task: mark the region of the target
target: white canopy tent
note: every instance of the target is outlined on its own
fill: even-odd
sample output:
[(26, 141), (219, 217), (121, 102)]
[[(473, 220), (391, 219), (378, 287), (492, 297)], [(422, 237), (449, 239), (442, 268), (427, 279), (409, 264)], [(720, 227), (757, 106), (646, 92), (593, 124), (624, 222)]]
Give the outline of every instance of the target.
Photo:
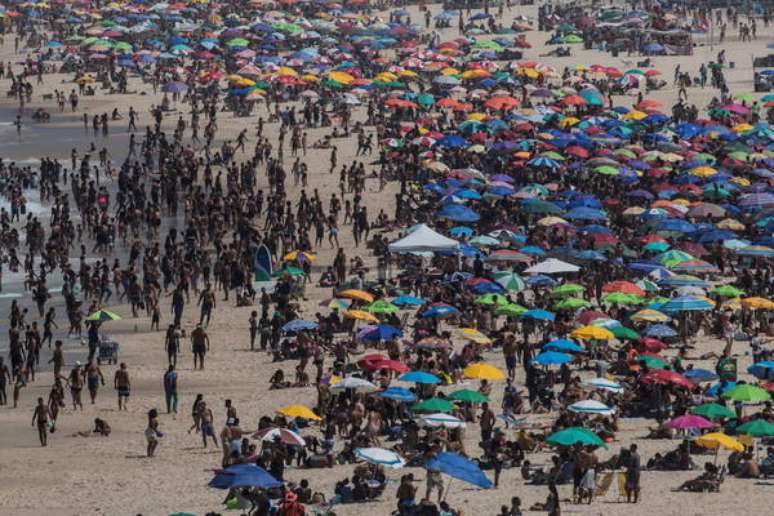
[(406, 236), (388, 245), (389, 252), (398, 254), (405, 253), (433, 252), (444, 251), (452, 251), (457, 250), (459, 246), (459, 242), (440, 234), (431, 228), (424, 224), (419, 224)]
[(580, 267), (562, 261), (554, 258), (550, 258), (546, 260), (526, 269), (524, 273), (539, 274), (557, 274), (577, 272), (580, 270)]

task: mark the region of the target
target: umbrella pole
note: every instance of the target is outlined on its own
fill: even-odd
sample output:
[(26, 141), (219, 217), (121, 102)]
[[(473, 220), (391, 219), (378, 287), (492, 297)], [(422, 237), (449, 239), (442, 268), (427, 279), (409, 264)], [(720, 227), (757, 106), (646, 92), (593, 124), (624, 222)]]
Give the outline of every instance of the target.
[(444, 492), (442, 499), (442, 501), (445, 501), (451, 486), (453, 479), (451, 476), (448, 484)]

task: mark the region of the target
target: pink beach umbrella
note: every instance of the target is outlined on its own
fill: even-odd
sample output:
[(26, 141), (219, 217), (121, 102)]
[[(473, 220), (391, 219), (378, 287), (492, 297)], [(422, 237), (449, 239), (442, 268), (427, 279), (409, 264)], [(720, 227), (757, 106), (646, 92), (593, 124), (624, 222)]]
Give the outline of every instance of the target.
[(681, 429), (685, 430), (690, 429), (709, 429), (715, 426), (712, 422), (700, 416), (690, 414), (677, 417), (666, 423), (665, 427), (672, 429)]

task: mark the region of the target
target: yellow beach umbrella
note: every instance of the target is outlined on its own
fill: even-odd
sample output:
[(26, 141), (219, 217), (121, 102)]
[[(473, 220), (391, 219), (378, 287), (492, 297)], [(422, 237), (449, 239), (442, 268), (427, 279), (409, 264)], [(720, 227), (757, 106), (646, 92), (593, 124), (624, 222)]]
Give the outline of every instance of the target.
[(643, 309), (632, 315), (630, 319), (634, 321), (645, 322), (668, 322), (671, 318), (665, 314), (659, 311), (652, 309)]
[(343, 84), (348, 85), (354, 82), (355, 78), (351, 75), (345, 72), (339, 71), (333, 71), (329, 73), (329, 78), (334, 81)]
[(368, 303), (372, 303), (375, 299), (374, 296), (367, 292), (361, 290), (355, 289), (347, 289), (337, 293), (336, 297), (346, 298), (358, 300)]
[(646, 211), (643, 207), (630, 207), (623, 211), (623, 215), (632, 216), (636, 216), (640, 215)]
[(323, 419), (320, 417), (307, 407), (302, 405), (289, 405), (278, 410), (277, 413), (286, 417), (295, 418), (299, 418), (318, 421)]
[(745, 449), (744, 445), (736, 439), (721, 432), (713, 432), (701, 436), (694, 441), (701, 446), (712, 449), (716, 449), (720, 447), (735, 451), (743, 452)]
[(727, 218), (719, 222), (717, 225), (718, 228), (736, 231), (741, 231), (745, 229), (745, 225), (740, 222), (736, 220), (731, 218)]
[(727, 310), (738, 311), (742, 308), (741, 302), (741, 298), (738, 297), (736, 298), (729, 299), (722, 303), (721, 309)]
[(348, 318), (365, 321), (368, 322), (377, 323), (380, 321), (373, 314), (360, 310), (345, 310), (343, 313), (344, 316)]
[(732, 128), (732, 131), (737, 132), (737, 133), (749, 131), (754, 129), (755, 128), (751, 125), (746, 123), (740, 123), (742, 124), (738, 124)]
[(758, 297), (751, 297), (740, 300), (743, 307), (752, 310), (774, 310), (774, 303), (770, 300), (764, 298)]
[(445, 76), (454, 75), (459, 75), (460, 73), (461, 72), (457, 69), (452, 67), (447, 67), (443, 69), (442, 69), (440, 73)]
[(713, 176), (717, 174), (718, 172), (716, 169), (708, 166), (700, 166), (694, 168), (690, 170), (690, 174), (695, 176), (704, 178)]
[(461, 337), (476, 343), (484, 345), (491, 344), (492, 340), (478, 330), (473, 328), (463, 328), (456, 331), (457, 335)]
[(280, 67), (278, 71), (277, 70), (277, 75), (281, 76), (298, 77), (298, 72), (295, 70), (289, 67)]
[(641, 111), (635, 110), (633, 110), (628, 113), (622, 117), (624, 121), (625, 120), (633, 120), (637, 121), (642, 120), (648, 116), (647, 113)]
[(462, 371), (465, 378), (474, 379), (494, 381), (498, 380), (502, 380), (506, 378), (506, 375), (499, 369), (489, 364), (483, 363), (475, 363), (468, 366)]
[(583, 340), (610, 340), (614, 338), (614, 334), (610, 331), (602, 327), (589, 325), (575, 330), (570, 335), (571, 337)]

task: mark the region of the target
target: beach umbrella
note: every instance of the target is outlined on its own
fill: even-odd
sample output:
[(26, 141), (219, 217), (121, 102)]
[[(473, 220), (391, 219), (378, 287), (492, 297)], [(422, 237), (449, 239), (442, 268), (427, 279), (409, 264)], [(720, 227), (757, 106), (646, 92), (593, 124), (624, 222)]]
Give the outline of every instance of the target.
[(716, 403), (706, 403), (692, 408), (690, 413), (703, 416), (709, 419), (728, 418), (735, 418), (736, 416), (735, 412), (724, 406)]
[(368, 393), (378, 391), (379, 387), (372, 383), (362, 378), (350, 376), (352, 377), (346, 377), (339, 380), (331, 386), (330, 390), (334, 392), (340, 392), (348, 390), (352, 390), (356, 392), (361, 392)]
[(585, 288), (578, 284), (571, 283), (567, 283), (559, 286), (555, 288), (551, 291), (551, 295), (555, 297), (565, 297), (584, 292)]
[(588, 308), (592, 306), (590, 302), (583, 299), (577, 298), (568, 298), (562, 300), (554, 305), (554, 308), (558, 310), (576, 310), (582, 308)]
[(616, 410), (596, 400), (584, 400), (572, 404), (567, 408), (572, 412), (586, 414), (612, 415)]
[(752, 310), (774, 310), (774, 303), (770, 300), (764, 298), (758, 297), (749, 297), (741, 300), (741, 304), (746, 308)]
[(511, 272), (498, 272), (493, 275), (495, 282), (507, 290), (517, 292), (522, 291), (526, 289), (526, 283), (518, 274)]
[(295, 404), (297, 405), (290, 405), (282, 408), (277, 411), (277, 413), (286, 417), (293, 418), (297, 418), (317, 421), (321, 421), (323, 419), (315, 414), (312, 410), (305, 406)]
[(573, 446), (577, 444), (592, 446), (596, 446), (607, 447), (597, 434), (588, 429), (581, 427), (569, 427), (552, 434), (545, 441), (550, 444), (564, 446)]
[(399, 329), (386, 324), (379, 324), (377, 325), (369, 325), (358, 332), (357, 338), (363, 341), (373, 342), (386, 341), (402, 337), (404, 333)]
[(267, 489), (279, 488), (283, 484), (262, 468), (254, 464), (237, 464), (216, 472), (215, 477), (210, 481), (208, 485), (215, 488), (220, 489), (254, 488)]
[(391, 387), (377, 394), (377, 396), (388, 399), (401, 402), (413, 402), (417, 399), (416, 395), (407, 389), (399, 387)]
[(504, 315), (510, 317), (515, 317), (520, 316), (528, 310), (526, 308), (514, 303), (509, 304), (497, 307), (496, 312), (495, 310), (496, 315)]
[(336, 293), (336, 297), (352, 299), (361, 301), (367, 303), (374, 303), (374, 296), (367, 292), (361, 290), (355, 289), (347, 289)]
[(423, 312), (421, 316), (422, 318), (437, 317), (441, 317), (454, 315), (459, 314), (459, 310), (452, 306), (441, 303), (434, 303), (428, 307), (428, 309)]
[(436, 214), (436, 218), (451, 220), (457, 222), (477, 222), (480, 218), (479, 214), (469, 207), (459, 204), (446, 204)]
[(696, 443), (706, 448), (714, 449), (718, 449), (721, 447), (734, 451), (744, 452), (745, 446), (740, 442), (732, 437), (720, 432), (714, 432), (712, 433), (704, 434), (695, 440)]
[(374, 448), (355, 448), (354, 453), (355, 457), (368, 463), (378, 465), (385, 466), (389, 468), (396, 469), (403, 467), (406, 463), (406, 461), (399, 454), (394, 451), (382, 448), (372, 447)]
[(504, 306), (510, 303), (508, 299), (504, 296), (500, 294), (493, 293), (489, 293), (478, 297), (474, 301), (475, 304), (490, 305)]
[(736, 401), (750, 402), (751, 403), (768, 401), (771, 400), (771, 394), (764, 389), (750, 384), (738, 384), (733, 388), (725, 392), (721, 396), (724, 398)]
[(453, 411), (454, 407), (452, 403), (445, 399), (435, 397), (423, 400), (411, 406), (411, 411), (416, 412), (437, 412), (448, 413)]
[(491, 339), (482, 333), (478, 330), (473, 328), (461, 328), (456, 331), (456, 335), (457, 335), (465, 339), (469, 340), (478, 344), (486, 345), (492, 343)]
[(677, 417), (667, 422), (664, 426), (671, 429), (706, 429), (713, 428), (715, 424), (701, 416), (689, 414)]
[[(671, 384), (691, 389), (696, 385), (684, 376), (676, 372), (660, 369), (658, 370), (652, 370), (640, 378), (643, 383)], [(646, 357), (650, 359), (654, 357)]]
[(521, 315), (522, 317), (539, 321), (555, 321), (555, 315), (551, 312), (545, 310), (539, 309), (532, 309), (528, 310)]
[(494, 381), (506, 379), (506, 375), (500, 370), (494, 366), (484, 363), (476, 363), (468, 365), (463, 371), (464, 378), (474, 379)]
[(467, 423), (449, 414), (439, 413), (434, 414), (424, 414), (419, 417), (420, 422), (425, 426), (451, 428), (465, 428)]
[(722, 285), (712, 290), (711, 293), (718, 296), (734, 298), (739, 297), (745, 294), (744, 291), (732, 285)]
[(428, 470), (435, 471), (439, 471), (457, 479), (484, 489), (488, 489), (494, 486), (477, 464), (471, 460), (453, 452), (440, 452), (428, 460), (425, 466)]
[(664, 338), (674, 337), (678, 335), (678, 334), (674, 329), (669, 326), (665, 324), (655, 324), (650, 326), (646, 330), (644, 334), (651, 337)]
[(107, 310), (101, 309), (89, 315), (86, 319), (88, 321), (116, 321), (122, 319), (119, 315)]
[(685, 371), (684, 376), (696, 382), (702, 382), (713, 381), (718, 378), (717, 374), (712, 371), (705, 369), (696, 368), (692, 368)]
[(573, 360), (573, 356), (569, 354), (555, 351), (543, 351), (532, 359), (535, 363), (545, 366), (558, 365), (570, 362)]
[(774, 436), (774, 424), (770, 423), (763, 419), (755, 419), (739, 426), (734, 429), (738, 433), (749, 435), (755, 437), (763, 437)]
[(643, 309), (630, 316), (630, 320), (638, 322), (666, 322), (671, 320), (671, 318), (665, 314), (659, 311), (651, 309)]
[(440, 378), (430, 373), (422, 371), (412, 371), (402, 375), (397, 379), (400, 381), (411, 382), (421, 384), (437, 384), (441, 383)]
[(264, 441), (276, 441), (277, 439), (286, 444), (293, 446), (305, 446), (306, 444), (303, 438), (298, 434), (290, 429), (277, 427), (269, 427), (255, 432), (252, 436), (253, 439)]
[(774, 380), (774, 361), (763, 361), (752, 364), (748, 367), (747, 372), (753, 375), (757, 378), (764, 380)]
[(622, 393), (624, 390), (622, 386), (618, 383), (608, 379), (599, 377), (601, 378), (594, 378), (585, 380), (581, 382), (581, 386), (582, 385), (596, 389), (606, 390), (611, 392), (618, 393)]
[(189, 87), (185, 83), (179, 82), (171, 82), (163, 85), (162, 91), (166, 93), (183, 93), (187, 91)]
[(424, 299), (408, 295), (402, 295), (393, 299), (392, 302), (393, 305), (402, 306), (420, 306), (426, 303)]
[(578, 272), (581, 268), (554, 258), (550, 258), (546, 260), (526, 269), (525, 272), (531, 274), (558, 274)]
[(714, 309), (713, 305), (706, 300), (690, 296), (681, 296), (671, 299), (660, 307), (659, 310), (666, 313), (684, 312), (691, 311), (705, 311)]
[(570, 337), (582, 340), (612, 340), (615, 336), (610, 330), (597, 326), (588, 325), (577, 329), (570, 333)]
[(385, 314), (392, 313), (396, 313), (399, 311), (399, 307), (385, 300), (377, 300), (370, 304), (365, 307), (366, 310), (371, 313)]
[(620, 325), (614, 325), (609, 328), (616, 338), (620, 340), (638, 340), (641, 336), (635, 331), (627, 327)]
[(281, 329), (284, 333), (295, 333), (303, 331), (315, 330), (318, 328), (318, 324), (312, 321), (308, 321), (300, 319), (296, 319), (285, 324)]
[(346, 318), (358, 320), (375, 323), (380, 321), (372, 314), (362, 310), (347, 309), (341, 314)]
[(485, 395), (476, 391), (471, 390), (467, 389), (463, 389), (452, 392), (446, 397), (451, 400), (465, 402), (473, 403), (477, 403), (490, 402), (489, 398)]

